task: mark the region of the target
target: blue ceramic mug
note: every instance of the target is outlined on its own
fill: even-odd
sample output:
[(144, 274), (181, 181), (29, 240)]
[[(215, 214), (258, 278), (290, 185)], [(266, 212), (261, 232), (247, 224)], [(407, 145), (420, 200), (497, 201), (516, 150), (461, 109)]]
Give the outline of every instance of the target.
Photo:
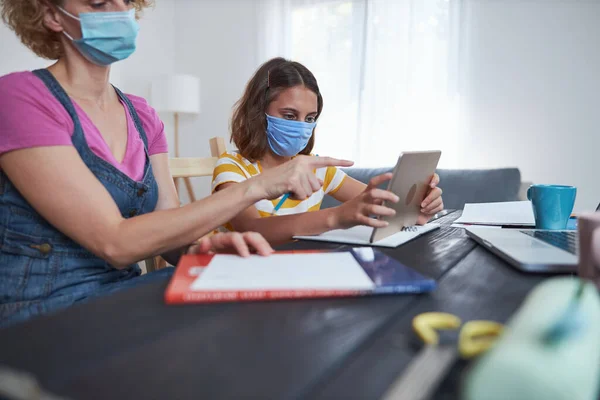
[(574, 207), (577, 189), (573, 186), (551, 185), (531, 185), (527, 192), (527, 198), (531, 201), (536, 224), (536, 229), (563, 230), (567, 228), (567, 224)]

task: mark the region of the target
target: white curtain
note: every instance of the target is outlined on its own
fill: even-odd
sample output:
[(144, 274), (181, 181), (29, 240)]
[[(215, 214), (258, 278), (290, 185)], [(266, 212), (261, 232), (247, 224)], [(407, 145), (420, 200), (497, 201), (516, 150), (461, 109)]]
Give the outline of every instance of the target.
[(307, 66), (317, 77), (324, 99), (324, 111), (319, 121), (315, 151), (319, 154), (353, 159), (361, 167), (392, 166), (401, 151), (435, 149), (443, 150), (442, 165), (452, 165), (454, 160), (447, 155), (455, 154), (454, 147), (457, 142), (458, 106), (456, 77), (458, 56), (459, 0), (262, 0), (260, 9), (259, 54), (262, 61), (274, 56), (283, 56), (300, 62)]

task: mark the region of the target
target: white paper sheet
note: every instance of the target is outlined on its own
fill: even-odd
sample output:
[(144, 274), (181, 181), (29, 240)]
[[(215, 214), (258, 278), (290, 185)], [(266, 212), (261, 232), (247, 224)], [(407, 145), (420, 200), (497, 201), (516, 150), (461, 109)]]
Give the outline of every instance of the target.
[(450, 226), (452, 227), (464, 229), (467, 229), (471, 227), (484, 228), (502, 229), (502, 226), (498, 225), (482, 225), (466, 224), (454, 223)]
[(519, 201), (515, 202), (480, 203), (466, 204), (461, 217), (454, 222), (456, 223), (486, 225), (516, 225), (535, 226), (535, 221), (531, 204), (529, 201)]
[(382, 240), (372, 243), (369, 242), (373, 228), (365, 226), (356, 226), (352, 228), (343, 230), (334, 230), (315, 236), (294, 236), (294, 239), (298, 239), (318, 241), (339, 243), (359, 245), (367, 245), (377, 247), (396, 247), (440, 227), (440, 224), (431, 223), (421, 226), (417, 226), (412, 230), (399, 232)]
[(231, 255), (216, 255), (198, 278), (191, 285), (192, 291), (255, 290), (299, 290), (303, 289), (342, 290), (374, 290), (375, 285), (352, 255), (347, 251), (337, 253), (289, 254), (277, 254), (266, 257), (252, 255), (247, 258)]

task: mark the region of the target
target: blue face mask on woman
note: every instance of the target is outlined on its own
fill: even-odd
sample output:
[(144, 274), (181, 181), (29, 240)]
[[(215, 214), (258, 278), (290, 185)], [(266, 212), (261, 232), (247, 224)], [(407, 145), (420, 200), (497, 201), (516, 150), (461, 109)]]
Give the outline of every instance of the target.
[(139, 26), (135, 18), (135, 9), (121, 12), (99, 12), (81, 13), (78, 18), (60, 7), (59, 8), (64, 14), (79, 21), (81, 25), (82, 38), (76, 40), (64, 31), (62, 32), (73, 42), (75, 46), (85, 58), (95, 64), (102, 66), (106, 66), (129, 57), (136, 50), (136, 40), (139, 29)]
[(289, 120), (273, 117), (266, 114), (267, 122), (267, 128), (266, 132), (269, 145), (272, 151), (277, 155), (285, 157), (291, 157), (296, 155), (306, 147), (312, 135), (317, 122), (310, 123), (299, 121)]

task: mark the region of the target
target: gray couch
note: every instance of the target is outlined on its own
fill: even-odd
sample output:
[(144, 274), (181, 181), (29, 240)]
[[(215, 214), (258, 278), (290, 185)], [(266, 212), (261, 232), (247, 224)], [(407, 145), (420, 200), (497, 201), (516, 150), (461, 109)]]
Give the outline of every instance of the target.
[[(475, 203), (522, 200), (523, 186), (519, 169), (515, 168), (502, 168), (500, 169), (470, 170), (448, 169), (441, 169), (436, 171), (440, 177), (440, 187), (443, 191), (444, 205), (446, 209), (463, 209), (465, 203)], [(373, 177), (391, 171), (393, 168), (380, 168), (376, 169), (366, 168), (350, 168), (344, 170), (348, 175), (366, 184)], [(326, 195), (321, 208), (327, 208), (339, 205), (338, 201)]]

